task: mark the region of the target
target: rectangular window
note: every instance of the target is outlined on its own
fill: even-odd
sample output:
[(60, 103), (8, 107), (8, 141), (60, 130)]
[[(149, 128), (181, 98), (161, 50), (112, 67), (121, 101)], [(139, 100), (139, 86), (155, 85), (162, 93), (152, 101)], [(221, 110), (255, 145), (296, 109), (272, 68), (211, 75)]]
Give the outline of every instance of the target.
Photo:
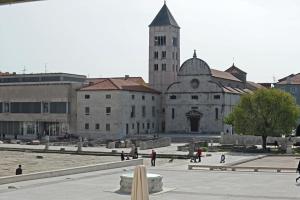
[(10, 111), (10, 103), (6, 102), (4, 102), (4, 106), (3, 111), (5, 113), (9, 113)]
[(3, 104), (4, 103), (0, 102), (0, 113), (4, 112), (3, 111)]
[(147, 128), (149, 131), (150, 127), (150, 123), (147, 123)]
[(96, 124), (95, 125), (95, 129), (98, 130), (100, 129), (100, 124), (98, 123)]
[(142, 117), (146, 117), (146, 106), (142, 106)]
[(106, 99), (111, 99), (111, 94), (107, 94), (106, 97)]
[(175, 70), (175, 65), (174, 63), (172, 69), (174, 73)]
[(198, 96), (197, 95), (193, 95), (192, 94), (191, 99), (196, 100), (198, 100)]
[(90, 99), (90, 95), (88, 94), (86, 94), (85, 97), (85, 99)]
[(152, 128), (154, 129), (155, 128), (155, 124), (153, 122), (152, 124)]
[(43, 113), (49, 113), (49, 102), (43, 102), (42, 105)]
[(158, 71), (158, 64), (154, 64), (154, 71)]
[(178, 52), (176, 52), (176, 60), (178, 60)]
[(162, 51), (161, 59), (162, 57), (162, 59), (166, 59), (166, 51)]
[(172, 59), (175, 59), (175, 52), (172, 52)]
[(166, 44), (166, 36), (155, 36), (154, 39), (154, 45), (157, 46), (165, 46)]
[(172, 42), (174, 47), (177, 47), (178, 43), (178, 39), (175, 37), (174, 36)]
[(152, 117), (155, 117), (155, 106), (152, 106)]
[(50, 105), (50, 113), (55, 113), (60, 114), (67, 113), (67, 103), (65, 102), (51, 102)]
[(89, 107), (85, 107), (85, 115), (89, 115), (90, 113), (90, 108)]
[(135, 124), (133, 122), (132, 124), (132, 129), (136, 128), (135, 127)]
[(215, 119), (218, 120), (219, 118), (219, 109), (217, 108), (215, 108)]
[(155, 99), (155, 96), (152, 96), (152, 101), (156, 100)]
[(106, 115), (110, 115), (111, 113), (111, 107), (106, 107)]
[(162, 71), (166, 71), (166, 64), (162, 64)]
[(135, 106), (133, 106), (135, 105), (131, 106), (131, 118), (134, 118), (135, 116)]
[(143, 94), (142, 99), (143, 100), (145, 100), (145, 96)]
[(176, 109), (172, 108), (172, 119), (176, 118), (175, 117), (175, 110)]
[(173, 100), (177, 98), (176, 95), (172, 95), (168, 97), (170, 98), (168, 99), (172, 99)]
[(135, 95), (131, 95), (132, 100), (135, 99)]
[(146, 124), (142, 123), (142, 129), (145, 129), (145, 125)]
[(220, 95), (214, 95), (214, 99), (220, 99)]
[(85, 129), (88, 130), (89, 128), (89, 123), (85, 123)]
[(106, 124), (106, 131), (110, 131), (110, 124)]
[(158, 59), (158, 51), (155, 51), (154, 54), (154, 59)]
[(10, 112), (13, 113), (41, 113), (41, 102), (12, 102), (10, 105)]

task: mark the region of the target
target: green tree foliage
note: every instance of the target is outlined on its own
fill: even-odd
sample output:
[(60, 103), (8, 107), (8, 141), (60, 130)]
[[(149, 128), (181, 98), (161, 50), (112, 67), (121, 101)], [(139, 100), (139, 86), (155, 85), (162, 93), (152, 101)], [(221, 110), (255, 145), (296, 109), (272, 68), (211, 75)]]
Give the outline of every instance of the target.
[(235, 107), (232, 113), (228, 115), (225, 119), (225, 123), (232, 125), (238, 134), (262, 136), (263, 148), (266, 149), (266, 140), (268, 136), (279, 136), (283, 135), (290, 134), (295, 127), (300, 114), (300, 110), (296, 103), (295, 98), (290, 94), (277, 89), (260, 89), (251, 94), (247, 94), (242, 96), (239, 103)]

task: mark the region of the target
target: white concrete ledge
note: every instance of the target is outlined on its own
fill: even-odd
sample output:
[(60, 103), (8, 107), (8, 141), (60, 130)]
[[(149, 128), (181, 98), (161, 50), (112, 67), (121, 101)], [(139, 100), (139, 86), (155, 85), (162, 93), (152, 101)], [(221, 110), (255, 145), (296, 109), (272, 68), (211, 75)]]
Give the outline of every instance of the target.
[(141, 165), (143, 164), (143, 159), (132, 159), (134, 160), (130, 160), (121, 162), (113, 162), (94, 165), (83, 166), (79, 167), (62, 169), (61, 170), (57, 170), (42, 172), (28, 174), (11, 176), (3, 177), (0, 178), (0, 185), (5, 184), (17, 182), (24, 181), (39, 179), (54, 177), (69, 175), (83, 173), (96, 171), (112, 169), (119, 168), (134, 166)]
[(295, 172), (296, 170), (296, 168), (290, 167), (255, 167), (237, 166), (231, 166), (213, 165), (203, 165), (191, 164), (189, 165), (188, 166), (188, 170), (192, 170), (195, 168), (202, 169), (200, 168), (205, 169), (205, 168), (211, 170), (222, 170), (224, 171), (229, 170), (233, 171), (242, 170), (248, 170), (256, 172), (265, 170), (272, 171), (280, 172), (285, 171), (291, 171)]

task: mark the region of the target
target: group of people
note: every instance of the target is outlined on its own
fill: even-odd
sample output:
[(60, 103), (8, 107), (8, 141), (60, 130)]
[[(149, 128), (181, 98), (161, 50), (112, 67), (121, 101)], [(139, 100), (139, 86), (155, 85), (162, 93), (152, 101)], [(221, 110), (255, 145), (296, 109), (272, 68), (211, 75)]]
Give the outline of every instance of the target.
[[(155, 166), (156, 164), (156, 154), (155, 150), (152, 150), (151, 155), (150, 153), (151, 162), (151, 166)], [(130, 160), (129, 155), (130, 154), (125, 155), (124, 151), (122, 151), (120, 157), (121, 155), (121, 161), (124, 161), (125, 160), (125, 156), (126, 156), (126, 160)], [(138, 157), (138, 150), (136, 147), (132, 156), (133, 159), (137, 159)]]

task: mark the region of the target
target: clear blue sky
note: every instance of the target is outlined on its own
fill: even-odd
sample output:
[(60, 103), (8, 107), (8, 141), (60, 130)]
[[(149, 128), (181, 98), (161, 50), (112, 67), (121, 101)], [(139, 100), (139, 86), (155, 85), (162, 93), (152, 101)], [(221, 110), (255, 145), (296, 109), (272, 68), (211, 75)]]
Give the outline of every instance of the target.
[[(133, 76), (141, 76), (148, 80), (148, 26), (163, 4), (163, 0), (49, 0), (38, 2), (0, 6), (0, 71), (5, 71), (21, 73), (24, 65), (29, 73), (37, 73), (45, 71), (44, 65), (47, 64), (47, 72), (62, 72), (82, 74), (92, 77), (122, 76), (126, 74)], [(234, 58), (236, 66), (247, 72), (249, 81), (266, 82), (272, 81), (274, 76), (278, 79), (289, 74), (300, 72), (300, 1), (294, 0), (168, 0), (167, 4), (173, 15), (181, 27), (181, 63), (192, 56), (193, 49), (197, 49), (197, 56), (204, 60), (214, 69), (224, 70), (232, 64)]]

